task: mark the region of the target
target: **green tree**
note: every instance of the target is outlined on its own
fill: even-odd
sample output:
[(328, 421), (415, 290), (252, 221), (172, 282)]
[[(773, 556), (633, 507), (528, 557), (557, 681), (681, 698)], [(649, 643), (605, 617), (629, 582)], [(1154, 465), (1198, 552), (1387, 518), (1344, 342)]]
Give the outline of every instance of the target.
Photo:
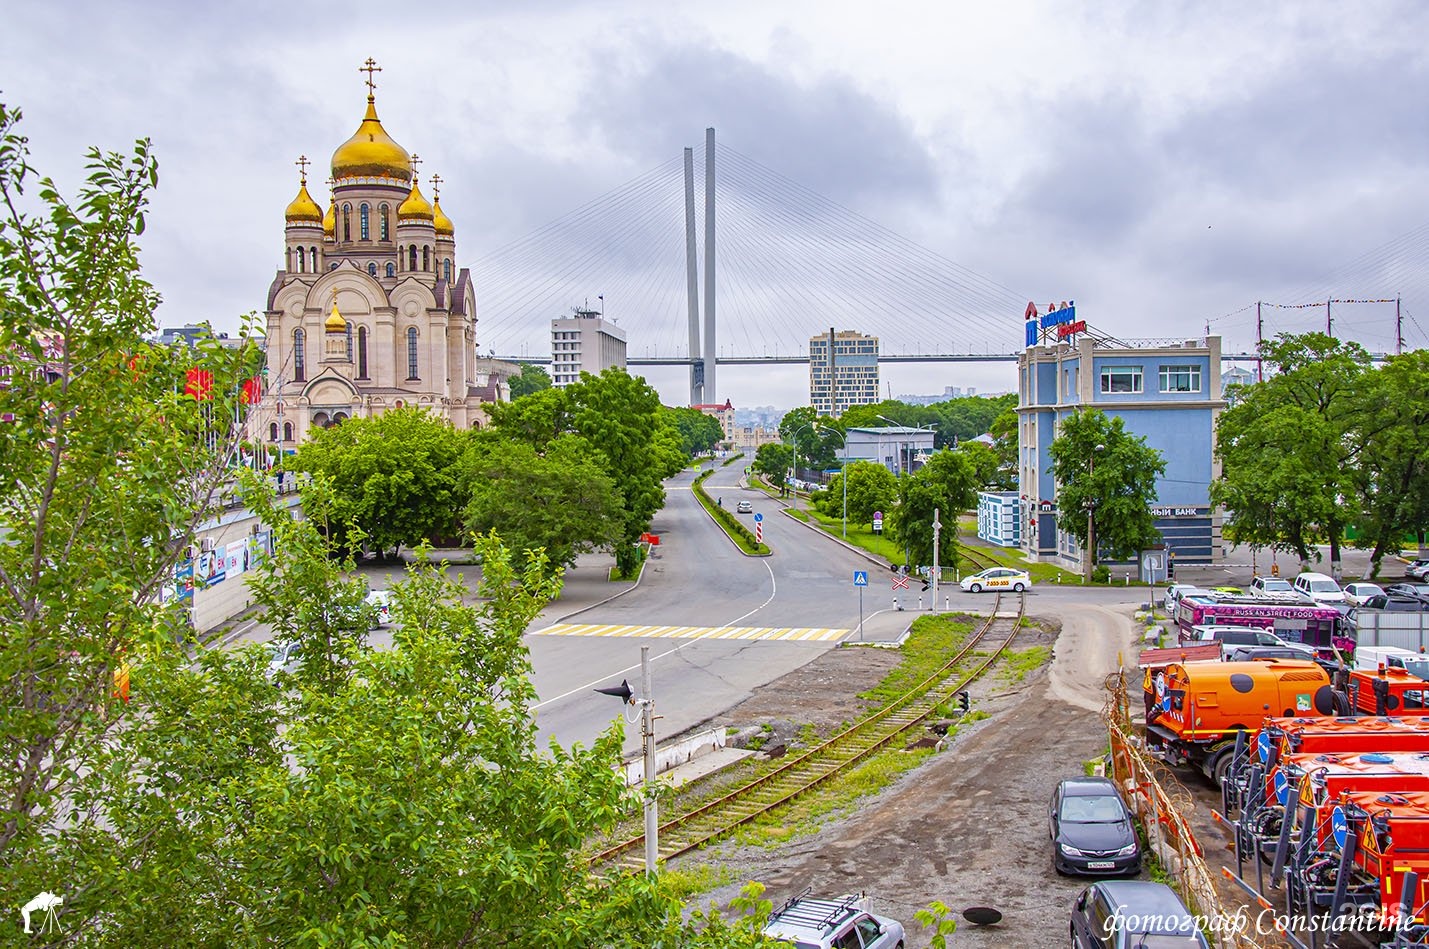
[(584, 372), (579, 382), (565, 388), (572, 427), (606, 458), (606, 469), (624, 497), (624, 515), (621, 538), (615, 549), (617, 568), (625, 577), (631, 575), (638, 562), (637, 538), (649, 528), (654, 515), (664, 503), (663, 480), (680, 471), (686, 463), (676, 432), (662, 424), (659, 394), (640, 377), (632, 377), (620, 368), (609, 368), (597, 376)]
[(995, 449), (979, 441), (964, 441), (955, 450), (967, 460), (974, 474), (974, 482), (980, 489), (1003, 488), (1001, 460)]
[(521, 399), (508, 403), (497, 403), (485, 406), (493, 427), (506, 436), (526, 441), (541, 452), (556, 436), (573, 431), (567, 389), (548, 388), (537, 391)]
[(1429, 528), (1429, 351), (1419, 350), (1392, 357), (1381, 369), (1368, 371), (1360, 391), (1364, 408), (1351, 435), (1358, 450), (1354, 481), (1360, 509), (1358, 545), (1372, 549), (1370, 577), (1377, 576), (1384, 555), (1397, 553), (1406, 534), (1423, 535)]
[(902, 542), (907, 552), (909, 568), (931, 566), (933, 559), (933, 522), (936, 510), (940, 526), (938, 541), (938, 561), (941, 568), (955, 567), (958, 562), (956, 538), (958, 514), (976, 505), (975, 475), (965, 456), (950, 450), (934, 452), (926, 464), (917, 471), (899, 478), (899, 504), (893, 511), (890, 526), (893, 537)]
[(697, 409), (685, 407), (662, 407), (665, 424), (677, 431), (681, 439), (681, 448), (685, 454), (693, 457), (713, 451), (724, 439), (723, 429), (718, 419)]
[(543, 366), (532, 363), (522, 364), (521, 371), (510, 379), (510, 393), (512, 402), (538, 391), (552, 388), (552, 381), (550, 375)]
[[(14, 418), (0, 426), (0, 614), (0, 678), (7, 692), (0, 709), (0, 799), (0, 889), (14, 894), (53, 889), (91, 859), (123, 860), (119, 853), (96, 853), (83, 833), (70, 830), (84, 801), (81, 785), (131, 723), (114, 691), (114, 673), (145, 649), (182, 655), (175, 643), (190, 638), (179, 608), (159, 605), (174, 588), (174, 567), (199, 524), (213, 517), (240, 440), (238, 384), (254, 363), (252, 341), (230, 351), (208, 339), (185, 351), (147, 344), (159, 295), (140, 274), (137, 245), (158, 171), (148, 140), (138, 141), (130, 154), (87, 152), (87, 178), (73, 201), (31, 167), (19, 111), (0, 102), (0, 379), (0, 411)], [(197, 398), (184, 390), (192, 377)]]
[(753, 466), (755, 473), (764, 475), (781, 489), (781, 496), (787, 489), (786, 481), (793, 464), (793, 448), (781, 442), (776, 444), (771, 442), (760, 446), (757, 450)]
[(1236, 405), (1222, 412), (1216, 429), (1223, 476), (1211, 485), (1211, 499), (1226, 508), (1224, 535), (1234, 541), (1294, 551), (1307, 568), (1316, 542), (1322, 538), (1330, 544), (1332, 570), (1338, 574), (1343, 529), (1354, 520), (1361, 453), (1367, 443), (1350, 436), (1366, 420), (1365, 385), (1370, 358), (1360, 345), (1316, 333), (1297, 336), (1284, 335), (1262, 343), (1261, 354), (1279, 370), (1267, 381), (1244, 388)]
[(1014, 404), (1002, 410), (994, 419), (987, 430), (994, 438), (994, 448), (999, 460), (999, 474), (996, 483), (1005, 490), (1013, 490), (1017, 488), (1020, 480), (1019, 461), (1019, 418)]
[(1082, 409), (1061, 420), (1059, 435), (1049, 446), (1053, 474), (1057, 481), (1058, 528), (1076, 537), (1088, 554), (1084, 568), (1085, 579), (1090, 580), (1098, 552), (1105, 550), (1115, 559), (1127, 559), (1161, 539), (1150, 510), (1157, 497), (1156, 478), (1165, 472), (1165, 463), (1159, 452), (1146, 445), (1145, 439), (1126, 432), (1123, 418), (1109, 416), (1097, 409)]
[(363, 539), (380, 553), (456, 536), (459, 512), (467, 500), (461, 490), (458, 464), (464, 448), (463, 437), (446, 421), (417, 406), (410, 406), (390, 410), (373, 418), (354, 418), (317, 433), (284, 463), (287, 469), (326, 477), (333, 486), (333, 508), (330, 526), (337, 541), (348, 545), (350, 527), (360, 527)]
[(830, 480), (824, 503), (825, 512), (835, 517), (842, 515), (845, 496), (844, 478), (847, 478), (847, 513), (850, 522), (856, 524), (871, 524), (875, 512), (890, 512), (898, 499), (898, 480), (884, 465), (874, 462), (859, 460), (848, 463), (844, 471)]
[(529, 443), (508, 439), (493, 439), (476, 447), (477, 457), (468, 466), (471, 480), (466, 488), (470, 498), (463, 517), (467, 531), (478, 534), (498, 532), (513, 551), (541, 550), (553, 569), (571, 566), (579, 553), (613, 548), (622, 535), (623, 515), (621, 494), (604, 468), (602, 456), (580, 435), (563, 435), (550, 442), (540, 454)]

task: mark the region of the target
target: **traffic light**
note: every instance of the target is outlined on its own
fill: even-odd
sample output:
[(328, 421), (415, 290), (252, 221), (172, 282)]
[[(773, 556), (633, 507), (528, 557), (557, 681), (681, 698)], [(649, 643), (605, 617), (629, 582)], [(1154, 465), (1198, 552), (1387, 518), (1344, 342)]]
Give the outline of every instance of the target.
[(970, 710), (970, 699), (968, 691), (964, 690), (957, 693), (957, 697), (960, 713), (966, 715)]

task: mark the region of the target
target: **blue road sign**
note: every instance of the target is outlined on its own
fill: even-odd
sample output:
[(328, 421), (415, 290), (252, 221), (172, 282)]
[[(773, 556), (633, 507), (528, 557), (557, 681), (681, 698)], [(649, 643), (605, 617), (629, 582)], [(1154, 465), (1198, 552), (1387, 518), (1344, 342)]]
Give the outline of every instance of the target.
[(1343, 850), (1348, 836), (1348, 826), (1346, 814), (1342, 807), (1336, 806), (1332, 812), (1331, 819), (1332, 835), (1336, 844)]
[(853, 584), (856, 586), (868, 586), (868, 575), (867, 571), (853, 571)]
[(760, 523), (763, 519), (763, 513), (756, 513), (752, 516), (755, 523)]

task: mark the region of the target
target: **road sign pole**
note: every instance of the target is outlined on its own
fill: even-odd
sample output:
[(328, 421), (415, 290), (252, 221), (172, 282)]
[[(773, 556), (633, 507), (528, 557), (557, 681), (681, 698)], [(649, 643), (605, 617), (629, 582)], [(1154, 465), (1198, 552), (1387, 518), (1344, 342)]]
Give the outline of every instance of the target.
[(864, 609), (863, 596), (864, 588), (859, 586), (860, 613), (860, 617), (858, 629), (858, 637), (859, 641), (862, 641), (862, 637), (864, 617)]

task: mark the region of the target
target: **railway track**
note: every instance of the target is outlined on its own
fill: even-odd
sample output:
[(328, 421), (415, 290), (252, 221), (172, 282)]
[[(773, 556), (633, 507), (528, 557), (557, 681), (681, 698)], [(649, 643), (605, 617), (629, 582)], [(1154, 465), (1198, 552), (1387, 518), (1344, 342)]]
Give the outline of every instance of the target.
[[(1025, 609), (1025, 596), (1016, 595), (1016, 613), (1001, 613), (1003, 594), (998, 593), (991, 615), (974, 633), (959, 651), (934, 673), (888, 705), (814, 747), (786, 760), (780, 767), (712, 801), (662, 822), (658, 829), (658, 855), (665, 861), (704, 845), (848, 771), (916, 728), (990, 667), (1017, 636)], [(631, 869), (643, 868), (643, 834), (606, 846), (591, 857), (592, 865), (604, 864), (633, 853), (641, 856), (638, 865), (630, 856), (625, 859)], [(970, 672), (961, 675), (956, 671), (959, 664), (984, 642), (995, 645), (995, 649)]]

